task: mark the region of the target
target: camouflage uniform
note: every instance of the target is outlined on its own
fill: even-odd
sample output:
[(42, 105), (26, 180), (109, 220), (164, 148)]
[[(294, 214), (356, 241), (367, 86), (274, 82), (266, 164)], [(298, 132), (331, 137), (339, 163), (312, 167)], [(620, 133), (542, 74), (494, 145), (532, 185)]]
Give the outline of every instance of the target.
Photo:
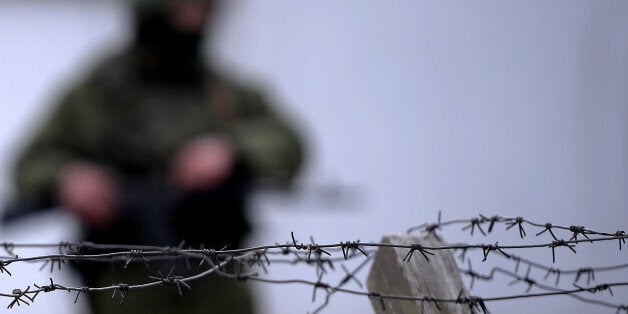
[[(95, 242), (165, 245), (175, 245), (182, 237), (191, 245), (205, 244), (207, 248), (228, 245), (235, 248), (249, 228), (243, 212), (250, 184), (254, 179), (268, 178), (287, 183), (293, 176), (301, 163), (302, 147), (298, 136), (268, 105), (260, 93), (253, 89), (243, 87), (210, 71), (204, 72), (202, 80), (188, 84), (163, 84), (147, 81), (138, 76), (135, 51), (131, 50), (103, 63), (82, 83), (67, 94), (18, 160), (15, 180), (20, 199), (40, 208), (53, 205), (55, 181), (60, 169), (66, 162), (78, 159), (87, 160), (106, 166), (116, 174), (122, 188), (123, 198), (123, 214), (117, 223), (105, 230), (90, 230), (87, 240)], [(186, 195), (167, 185), (164, 179), (175, 154), (183, 143), (203, 134), (217, 134), (230, 139), (234, 143), (238, 160), (233, 175), (224, 183), (199, 197)], [(226, 308), (245, 313), (251, 310), (250, 298), (243, 284), (219, 279), (211, 279), (192, 284), (193, 290), (181, 299), (174, 298), (172, 294), (176, 289), (152, 289), (150, 293), (130, 290), (129, 304), (118, 307), (116, 301), (93, 298), (97, 311), (115, 305), (113, 312), (124, 310), (151, 313), (172, 312), (193, 313), (194, 308), (205, 314), (212, 304), (219, 313)], [(80, 268), (88, 285), (97, 286), (143, 279), (146, 283), (146, 269), (110, 272), (108, 267), (97, 267), (91, 263)], [(150, 270), (154, 276), (157, 269), (168, 271), (163, 265)], [(146, 294), (144, 299), (132, 295)]]
[(15, 182), (20, 195), (48, 202), (59, 169), (65, 162), (75, 159), (86, 159), (108, 166), (124, 175), (144, 179), (159, 179), (164, 177), (174, 154), (185, 141), (202, 134), (214, 133), (226, 136), (234, 142), (239, 156), (254, 178), (269, 178), (284, 182), (290, 180), (300, 165), (302, 154), (302, 148), (299, 139), (291, 128), (273, 112), (261, 94), (253, 89), (242, 87), (211, 72), (206, 75), (206, 79), (199, 86), (181, 86), (153, 85), (136, 78), (133, 69), (133, 53), (129, 52), (106, 62), (96, 69), (85, 82), (65, 96), (50, 118), (19, 158), (15, 175)]

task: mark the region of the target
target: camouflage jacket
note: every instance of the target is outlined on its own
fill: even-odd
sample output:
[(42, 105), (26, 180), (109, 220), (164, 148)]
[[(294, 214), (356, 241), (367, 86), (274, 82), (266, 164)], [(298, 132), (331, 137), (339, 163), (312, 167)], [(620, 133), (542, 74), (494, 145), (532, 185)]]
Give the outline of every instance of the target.
[(63, 164), (72, 159), (85, 159), (105, 165), (122, 175), (137, 179), (156, 179), (163, 178), (178, 147), (187, 140), (199, 135), (215, 133), (231, 139), (235, 145), (240, 161), (248, 167), (254, 178), (269, 178), (284, 182), (289, 181), (298, 169), (302, 159), (302, 145), (299, 138), (286, 121), (277, 115), (258, 91), (238, 85), (208, 70), (204, 82), (193, 85), (158, 85), (141, 80), (133, 70), (133, 60), (129, 52), (104, 62), (99, 66), (78, 86), (65, 95), (48, 119), (19, 157), (15, 171), (15, 182), (20, 199), (33, 201), (40, 206), (49, 205), (57, 174)]

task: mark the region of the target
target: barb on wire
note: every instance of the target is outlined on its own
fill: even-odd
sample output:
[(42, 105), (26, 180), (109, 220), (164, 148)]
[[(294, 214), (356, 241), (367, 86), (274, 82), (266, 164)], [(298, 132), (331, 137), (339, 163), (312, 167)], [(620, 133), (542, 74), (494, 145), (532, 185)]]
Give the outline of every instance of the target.
[(553, 241), (550, 247), (552, 250), (552, 261), (554, 264), (556, 259), (555, 256), (555, 248), (557, 247), (564, 246), (568, 248), (575, 254), (577, 253), (575, 249), (573, 247), (575, 246), (570, 244), (564, 240), (560, 239), (562, 240)]
[(477, 278), (482, 278), (481, 275), (480, 275), (474, 271), (473, 270), (470, 259), (469, 261), (468, 259), (468, 269), (462, 272), (465, 274), (471, 277), (470, 286), (470, 290), (472, 290), (474, 286), (475, 280)]
[(432, 303), (433, 303), (439, 312), (442, 311), (442, 308), (440, 307), (437, 299), (433, 297), (427, 297), (423, 300), (421, 300), (421, 307), (424, 312), (425, 310), (425, 302)]
[(518, 273), (520, 264), (521, 264), (522, 259), (520, 257), (516, 256), (512, 256), (512, 260), (513, 258), (516, 262), (515, 267), (515, 273)]
[(35, 301), (27, 294), (29, 292), (30, 286), (29, 286), (23, 291), (20, 289), (13, 289), (11, 297), (15, 298), (11, 301), (7, 307), (9, 309), (14, 308), (12, 307), (16, 305), (21, 306), (20, 302), (24, 303), (23, 304), (29, 305), (31, 304), (27, 301), (22, 298), (24, 298), (28, 299), (31, 302)]
[(555, 285), (558, 286), (560, 278), (561, 273), (562, 272), (558, 269), (551, 268), (547, 270), (547, 272), (544, 277), (544, 281), (545, 279), (546, 281), (550, 274), (556, 274), (556, 278)]
[(531, 266), (529, 266), (525, 276), (523, 277), (519, 277), (509, 283), (509, 286), (511, 286), (517, 283), (518, 282), (523, 282), (527, 284), (528, 286), (526, 290), (526, 294), (527, 293), (531, 290), (532, 287), (536, 285), (536, 281), (530, 278), (530, 276)]
[(554, 240), (558, 240), (558, 239), (555, 234), (554, 234), (552, 230), (553, 226), (551, 223), (547, 223), (544, 225), (544, 229), (536, 234), (536, 236), (538, 236), (546, 232), (547, 231), (550, 233)]
[(323, 273), (320, 273), (317, 281), (315, 282), (313, 286), (312, 297), (312, 302), (315, 302), (316, 300), (316, 293), (317, 289), (321, 288), (328, 292), (331, 287), (328, 284), (321, 281), (323, 276)]
[(0, 273), (5, 273), (5, 272), (10, 276), (11, 276), (11, 272), (5, 267), (11, 262), (1, 261), (0, 262)]
[(617, 232), (616, 230), (615, 236), (618, 237), (619, 247), (620, 252), (622, 249), (622, 243), (624, 244), (626, 243), (625, 238), (626, 233), (624, 231), (618, 230)]
[(57, 284), (54, 283), (52, 278), (48, 278), (50, 279), (50, 285), (46, 285), (40, 286), (36, 284), (33, 285), (38, 289), (33, 295), (30, 300), (33, 301), (40, 292), (48, 293), (57, 290), (63, 290), (68, 292), (72, 292), (69, 289), (61, 285)]
[(628, 269), (628, 263), (617, 264), (613, 265), (593, 267), (583, 267), (575, 269), (560, 269), (535, 262), (515, 255), (511, 255), (510, 258), (503, 256), (508, 260), (515, 262), (515, 267), (514, 274), (518, 273), (519, 265), (523, 264), (534, 269), (538, 269), (544, 271), (545, 273), (543, 280), (547, 280), (551, 274), (556, 276), (555, 285), (558, 286), (562, 274), (563, 275), (574, 275), (573, 283), (576, 283), (586, 275), (588, 285), (591, 281), (595, 281), (595, 272), (607, 272)]
[(379, 299), (382, 311), (386, 311), (385, 302), (384, 303), (384, 298), (381, 293), (375, 292), (371, 292), (373, 293), (369, 293), (368, 296), (370, 298), (377, 298)]
[(582, 268), (578, 270), (575, 278), (574, 283), (577, 283), (579, 280), (581, 276), (581, 275), (586, 274), (587, 280), (587, 285), (590, 284), (591, 280), (595, 281), (595, 277), (594, 270), (591, 268)]
[(130, 287), (129, 284), (128, 284), (121, 283), (114, 287), (113, 293), (110, 299), (112, 299), (112, 300), (118, 295), (120, 299), (120, 303), (118, 304), (122, 305), (126, 299)]
[(304, 250), (308, 252), (308, 260), (310, 260), (310, 255), (311, 257), (312, 252), (319, 253), (317, 254), (323, 253), (329, 256), (331, 256), (331, 254), (321, 248), (320, 248), (318, 244), (314, 243), (313, 238), (311, 238), (312, 243), (310, 244), (298, 244), (294, 236), (294, 232), (291, 232), (291, 236), (293, 244), (293, 247), (297, 250)]
[[(545, 232), (549, 232), (554, 240), (558, 240), (558, 237), (554, 231), (557, 230), (562, 230), (569, 231), (570, 236), (573, 237), (575, 230), (579, 234), (587, 235), (608, 236), (616, 236), (619, 241), (625, 243), (625, 238), (621, 237), (626, 234), (623, 231), (609, 232), (596, 231), (579, 226), (565, 226), (549, 223), (539, 223), (520, 217), (509, 217), (493, 216), (489, 217), (484, 215), (479, 215), (481, 218), (460, 219), (441, 222), (439, 214), (439, 220), (436, 225), (440, 228), (447, 226), (459, 224), (465, 225), (463, 231), (483, 223), (489, 222), (489, 233), (493, 230), (493, 226), (499, 223), (505, 223), (507, 231), (515, 226), (518, 226), (520, 237), (523, 238), (526, 234), (523, 224), (525, 223), (531, 226), (542, 229), (535, 235), (539, 236)], [(428, 228), (434, 228), (433, 224), (425, 223), (408, 229), (408, 232), (412, 232), (417, 230), (428, 231)], [(571, 239), (575, 240), (576, 238)]]
[[(588, 298), (578, 295), (581, 292), (586, 292), (595, 293), (608, 290), (613, 296), (611, 288), (613, 286), (621, 286), (628, 285), (628, 283), (601, 284), (591, 287), (581, 287), (574, 283), (573, 286), (578, 289), (566, 290), (544, 285), (531, 278), (529, 272), (524, 277), (499, 267), (494, 267), (488, 275), (479, 274), (471, 272), (468, 270), (461, 270), (461, 274), (465, 274), (485, 281), (493, 280), (498, 272), (514, 279), (508, 284), (510, 286), (518, 282), (524, 282), (530, 285), (525, 293), (527, 294), (498, 297), (484, 298), (485, 301), (491, 301), (515, 299), (519, 297), (525, 297), (559, 295), (566, 295), (583, 302), (595, 304), (615, 309), (621, 306), (616, 304)], [(546, 291), (541, 293), (529, 294), (530, 287), (536, 287), (541, 290)]]
[(474, 296), (464, 297), (463, 294), (464, 290), (461, 290), (457, 298), (455, 303), (460, 304), (464, 304), (468, 306), (470, 312), (475, 313), (477, 309), (483, 313), (488, 313), (488, 310), (485, 304), (483, 299), (480, 297)]
[(137, 257), (141, 259), (144, 263), (147, 269), (149, 266), (149, 262), (147, 258), (143, 256), (142, 250), (130, 250), (130, 253), (128, 258), (124, 265), (124, 268), (127, 268), (129, 264), (130, 264), (134, 257)]
[(2, 245), (6, 253), (10, 256), (17, 259), (18, 255), (14, 253), (14, 251), (15, 247), (13, 243), (9, 242), (4, 242)]
[(88, 294), (90, 291), (91, 293), (91, 288), (87, 287), (76, 288), (77, 293), (73, 303), (77, 304), (80, 295), (81, 293)]
[(440, 240), (440, 238), (436, 232), (437, 229), (440, 229), (440, 225), (438, 224), (431, 224), (427, 226), (426, 225), (425, 231), (426, 231), (428, 235), (435, 237), (435, 238)]
[(574, 286), (585, 291), (592, 292), (590, 293), (595, 293), (600, 291), (604, 291), (608, 290), (611, 296), (615, 296), (614, 295), (611, 288), (608, 284), (600, 284), (596, 286), (589, 288), (584, 288), (580, 286), (579, 286), (575, 283), (572, 285)]
[(494, 215), (489, 218), (483, 215), (480, 215), (480, 216), (484, 221), (488, 221), (489, 222), (488, 233), (491, 233), (496, 223), (502, 221), (502, 217), (495, 215)]
[(54, 269), (55, 263), (57, 264), (57, 269), (60, 270), (61, 270), (62, 263), (63, 264), (65, 264), (65, 260), (63, 258), (59, 257), (52, 257), (46, 260), (45, 260), (39, 270), (41, 271), (42, 270), (49, 264), (50, 264), (50, 273), (53, 273)]
[(265, 249), (260, 251), (254, 252), (253, 257), (248, 263), (249, 267), (256, 265), (262, 268), (265, 273), (268, 274), (268, 270), (266, 266), (270, 266), (271, 262), (266, 253), (267, 253), (268, 249)]
[(361, 281), (354, 276), (356, 275), (348, 271), (346, 267), (343, 265), (341, 265), (341, 267), (345, 273), (345, 275), (342, 280), (341, 279), (340, 285), (344, 285), (346, 283), (350, 280), (353, 280), (361, 289), (363, 286), (364, 285), (360, 282)]
[(403, 259), (403, 261), (409, 261), (415, 251), (419, 251), (425, 259), (429, 262), (429, 259), (427, 255), (434, 255), (434, 253), (427, 251), (429, 250), (422, 245), (417, 243), (416, 244), (412, 244), (409, 251)]
[[(201, 259), (201, 260), (198, 266), (202, 266), (203, 264), (207, 262), (211, 262), (214, 264), (219, 264), (218, 258), (219, 256), (217, 251), (213, 249), (202, 249), (201, 254), (202, 254), (208, 258), (204, 259), (206, 258)], [(223, 251), (227, 248), (226, 246), (219, 250), (219, 251)]]
[(356, 251), (358, 251), (364, 255), (366, 257), (368, 257), (368, 255), (360, 246), (360, 241), (358, 240), (353, 242), (349, 241), (343, 243), (341, 240), (340, 245), (345, 261), (349, 256), (351, 254), (355, 254)]
[(503, 255), (507, 258), (510, 258), (510, 256), (499, 247), (498, 242), (497, 242), (493, 245), (486, 245), (482, 247), (483, 253), (483, 262), (486, 261), (488, 256), (490, 252), (495, 251), (497, 251)]
[(441, 218), (441, 211), (439, 211), (438, 214), (437, 223), (430, 224), (426, 225), (425, 230), (427, 233), (427, 234), (432, 236), (440, 240), (440, 238), (436, 232), (437, 229), (440, 229), (440, 225), (442, 221)]
[(569, 227), (569, 230), (574, 233), (573, 234), (570, 240), (577, 240), (577, 238), (578, 234), (582, 234), (585, 238), (589, 239), (589, 238), (586, 233), (587, 231), (585, 227), (583, 226), (577, 226), (573, 225)]
[(458, 256), (458, 257), (460, 261), (460, 262), (464, 263), (466, 256), (466, 255), (468, 248), (457, 248), (455, 249), (460, 249), (461, 251), (461, 252)]
[(507, 227), (506, 230), (508, 230), (514, 227), (514, 226), (518, 226), (519, 234), (522, 239), (526, 236), (526, 233), (523, 227), (523, 223), (526, 221), (521, 217), (517, 217), (512, 221), (507, 223)]
[(470, 233), (473, 237), (474, 230), (476, 226), (480, 232), (484, 235), (486, 236), (486, 234), (483, 229), (482, 230), (481, 224), (483, 221), (482, 219), (474, 218), (472, 218), (468, 226), (462, 228), (463, 231), (466, 230), (470, 229)]
[(360, 281), (355, 275), (371, 260), (371, 257), (367, 257), (364, 261), (352, 271), (349, 272), (345, 266), (341, 264), (341, 267), (345, 273), (345, 275), (337, 285), (328, 290), (328, 292), (326, 295), (324, 303), (319, 306), (318, 308), (313, 311), (313, 314), (319, 313), (321, 311), (328, 305), (332, 295), (336, 292), (342, 287), (352, 280), (361, 288), (364, 287)]
[(186, 282), (182, 281), (185, 277), (181, 276), (177, 276), (173, 275), (173, 272), (175, 268), (176, 267), (172, 267), (168, 274), (164, 277), (161, 272), (162, 271), (158, 271), (159, 277), (151, 276), (147, 276), (152, 279), (157, 280), (163, 285), (166, 286), (176, 286), (179, 295), (183, 295), (181, 287), (182, 286), (190, 290), (192, 289)]
[[(293, 232), (288, 243), (235, 249), (184, 248), (184, 241), (175, 247), (169, 247), (116, 244), (98, 244), (87, 242), (64, 242), (47, 244), (0, 242), (9, 257), (0, 257), (0, 272), (10, 274), (8, 264), (28, 262), (42, 263), (41, 270), (50, 265), (50, 272), (67, 262), (79, 261), (95, 263), (119, 263), (125, 267), (133, 263), (140, 263), (146, 266), (156, 261), (169, 260), (185, 261), (190, 269), (185, 274), (196, 273), (188, 276), (175, 275), (173, 267), (165, 276), (158, 270), (158, 276), (147, 275), (152, 281), (145, 283), (126, 282), (104, 287), (70, 287), (54, 282), (52, 276), (49, 284), (28, 286), (25, 290), (15, 289), (10, 293), (0, 293), (0, 297), (10, 298), (9, 308), (32, 303), (39, 294), (57, 291), (76, 292), (74, 303), (78, 301), (80, 295), (105, 292), (112, 293), (111, 298), (124, 304), (130, 290), (167, 286), (175, 287), (181, 296), (184, 289), (191, 289), (189, 282), (214, 274), (225, 278), (244, 281), (248, 280), (271, 284), (289, 284), (298, 283), (312, 286), (312, 303), (322, 289), (325, 293), (325, 301), (315, 310), (316, 314), (327, 305), (334, 294), (339, 293), (359, 295), (373, 299), (385, 310), (385, 300), (419, 301), (421, 307), (432, 302), (438, 309), (445, 303), (453, 303), (468, 307), (471, 312), (487, 312), (486, 302), (558, 295), (566, 295), (582, 301), (597, 304), (621, 311), (628, 310), (624, 306), (581, 296), (607, 291), (611, 296), (618, 292), (610, 288), (617, 286), (628, 286), (627, 282), (603, 283), (591, 286), (596, 281), (595, 273), (617, 271), (628, 268), (628, 263), (601, 267), (584, 267), (568, 270), (546, 266), (515, 255), (517, 250), (531, 250), (549, 247), (552, 251), (552, 263), (556, 262), (556, 248), (565, 246), (576, 255), (575, 245), (585, 242), (594, 244), (606, 241), (618, 241), (620, 251), (627, 237), (625, 231), (601, 232), (574, 225), (566, 226), (549, 223), (537, 223), (521, 217), (484, 216), (462, 219), (442, 221), (440, 211), (437, 222), (422, 224), (407, 231), (423, 231), (429, 236), (438, 237), (436, 230), (444, 230), (446, 226), (462, 225), (462, 230), (474, 235), (476, 229), (484, 236), (492, 235), (497, 226), (504, 225), (506, 230), (517, 228), (521, 238), (526, 239), (526, 229), (530, 229), (538, 236), (549, 233), (552, 240), (545, 243), (506, 245), (497, 241), (493, 244), (446, 244), (435, 246), (422, 245), (417, 243), (398, 245), (386, 243), (351, 241), (324, 244), (315, 242), (312, 236), (308, 244), (298, 242)], [(460, 272), (470, 277), (472, 290), (476, 280), (490, 281), (496, 272), (512, 277), (509, 287), (521, 282), (527, 286), (525, 294), (518, 294), (490, 297), (468, 296), (461, 292), (457, 298), (444, 298), (432, 295), (396, 295), (344, 288), (350, 282), (354, 282), (360, 289), (364, 288), (356, 273), (371, 261), (372, 251), (382, 247), (391, 247), (407, 251), (402, 261), (409, 262), (417, 250), (428, 263), (437, 250), (459, 250), (462, 263), (468, 264), (468, 269)], [(316, 280), (259, 278), (257, 271), (245, 272), (246, 268), (261, 267), (266, 275), (271, 275), (271, 264), (280, 263), (292, 265), (308, 265), (316, 268)], [(492, 252), (515, 264), (514, 273), (495, 266), (487, 276), (472, 269), (471, 256), (466, 255), (468, 250), (482, 250), (482, 261), (486, 261)], [(58, 249), (58, 254), (19, 257), (16, 252), (30, 248), (43, 248)], [(334, 263), (339, 263), (344, 274), (336, 286), (332, 286), (325, 280), (327, 275), (336, 270)], [(555, 275), (555, 287), (546, 286), (533, 278), (531, 274), (538, 269), (544, 274), (543, 281)], [(561, 276), (573, 276), (573, 289), (562, 289), (558, 287)], [(351, 271), (344, 264), (357, 259), (363, 259), (361, 265)], [(518, 275), (520, 265), (528, 268), (524, 275)], [(189, 261), (194, 261), (197, 268), (191, 268)]]

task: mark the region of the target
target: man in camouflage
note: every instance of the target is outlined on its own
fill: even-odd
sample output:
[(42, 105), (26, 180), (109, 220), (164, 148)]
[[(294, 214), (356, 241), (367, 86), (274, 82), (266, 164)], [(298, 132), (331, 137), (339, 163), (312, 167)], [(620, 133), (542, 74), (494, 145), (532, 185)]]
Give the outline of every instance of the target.
[[(85, 80), (65, 95), (50, 117), (18, 159), (15, 178), (21, 208), (44, 208), (58, 205), (79, 216), (88, 228), (87, 240), (98, 243), (120, 243), (176, 246), (183, 238), (191, 247), (203, 245), (208, 248), (237, 247), (249, 228), (244, 211), (251, 183), (261, 177), (288, 184), (298, 169), (302, 158), (302, 144), (293, 131), (269, 106), (259, 92), (239, 85), (202, 65), (200, 50), (202, 30), (215, 4), (207, 1), (139, 1), (134, 5), (137, 19), (135, 40), (129, 49), (97, 66)], [(192, 289), (180, 297), (175, 289), (132, 290), (122, 306), (96, 293), (90, 295), (95, 313), (215, 313), (248, 313), (254, 309), (245, 284), (218, 278), (192, 282)], [(148, 275), (156, 275), (157, 270), (168, 271), (172, 263), (151, 263), (151, 269), (131, 265), (126, 269), (78, 263), (78, 268), (89, 286), (148, 282)], [(185, 275), (200, 272), (177, 264), (175, 273)]]

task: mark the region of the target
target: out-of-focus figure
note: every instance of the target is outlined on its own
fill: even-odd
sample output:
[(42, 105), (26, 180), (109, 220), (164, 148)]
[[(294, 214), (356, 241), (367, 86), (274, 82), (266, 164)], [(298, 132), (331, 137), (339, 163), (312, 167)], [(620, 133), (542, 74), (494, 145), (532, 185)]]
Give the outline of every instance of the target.
[[(241, 86), (210, 69), (202, 62), (200, 47), (206, 24), (217, 5), (210, 1), (138, 1), (133, 2), (136, 21), (136, 39), (126, 51), (100, 64), (80, 84), (69, 91), (18, 159), (15, 181), (18, 195), (13, 214), (58, 206), (78, 215), (87, 227), (87, 241), (98, 243), (167, 245), (176, 246), (183, 238), (189, 246), (210, 248), (237, 247), (249, 228), (244, 212), (252, 182), (263, 177), (288, 184), (300, 166), (302, 155), (302, 145), (297, 135), (268, 105), (258, 91)], [(192, 282), (192, 289), (180, 297), (175, 289), (132, 290), (122, 306), (106, 297), (95, 293), (90, 296), (95, 313), (248, 313), (254, 309), (245, 284), (218, 278)], [(88, 286), (95, 287), (121, 283), (148, 282), (147, 272), (168, 271), (173, 263), (152, 263), (148, 271), (144, 265), (131, 265), (126, 269), (91, 263), (78, 266)], [(178, 264), (175, 273), (184, 275), (199, 272)]]

